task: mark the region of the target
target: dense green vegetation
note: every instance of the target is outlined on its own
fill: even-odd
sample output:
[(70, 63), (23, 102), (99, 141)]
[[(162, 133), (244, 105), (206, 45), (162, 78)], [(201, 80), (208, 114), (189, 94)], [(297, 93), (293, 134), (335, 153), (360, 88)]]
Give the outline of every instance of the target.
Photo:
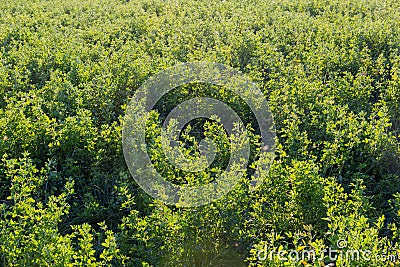
[[(230, 1), (124, 0), (0, 1), (0, 266), (323, 266), (330, 262), (328, 256), (320, 260), (282, 260), (276, 255), (261, 260), (259, 252), (267, 246), (268, 250), (312, 250), (320, 252), (329, 247), (338, 249), (338, 239), (347, 243), (343, 250), (371, 251), (370, 260), (337, 258), (336, 266), (395, 266), (399, 262), (377, 260), (374, 255), (397, 254), (400, 247), (400, 134), (400, 2), (396, 0), (369, 1), (365, 0), (279, 0), (267, 1), (245, 0)], [(179, 208), (165, 205), (149, 197), (136, 185), (127, 168), (122, 152), (121, 133), (124, 110), (135, 90), (151, 75), (178, 63), (195, 61), (219, 62), (238, 69), (253, 79), (266, 95), (276, 123), (277, 139), (276, 158), (261, 188), (249, 193), (245, 179), (220, 201), (196, 208)], [(169, 169), (158, 140), (160, 120), (166, 115), (153, 112), (148, 134), (149, 150), (158, 169), (171, 181), (182, 183), (189, 178)], [(225, 153), (227, 138), (217, 123), (198, 121), (192, 125), (193, 129), (204, 127), (203, 133), (221, 141), (220, 163), (212, 166), (217, 175), (230, 153)], [(188, 96), (205, 93), (194, 84), (192, 90), (185, 88), (165, 99), (166, 110)], [(247, 109), (221, 88), (219, 99), (231, 99), (239, 114), (246, 116)], [(184, 140), (189, 149), (197, 146), (190, 134), (192, 128), (188, 127)], [(197, 177), (211, 178), (205, 172)]]

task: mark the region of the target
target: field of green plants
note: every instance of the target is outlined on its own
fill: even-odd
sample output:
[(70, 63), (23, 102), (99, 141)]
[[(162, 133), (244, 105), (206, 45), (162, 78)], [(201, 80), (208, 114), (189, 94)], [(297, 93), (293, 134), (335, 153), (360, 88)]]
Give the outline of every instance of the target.
[[(343, 267), (400, 266), (400, 91), (400, 0), (220, 0), (185, 1), (173, 0), (31, 0), (0, 1), (0, 266), (194, 266), (227, 267), (325, 266), (331, 263)], [(134, 181), (125, 162), (122, 145), (123, 118), (129, 101), (141, 84), (160, 71), (180, 63), (200, 61), (222, 63), (244, 73), (254, 81), (264, 94), (274, 117), (277, 138), (275, 159), (268, 174), (263, 174), (264, 183), (255, 191), (248, 191), (249, 166), (244, 177), (229, 194), (211, 204), (190, 208), (167, 205), (147, 195)], [(171, 168), (160, 144), (160, 126), (169, 110), (184, 99), (201, 95), (208, 95), (228, 102), (246, 122), (252, 134), (252, 162), (257, 161), (257, 126), (240, 98), (224, 89), (191, 84), (167, 96), (149, 118), (146, 136), (148, 151), (156, 168), (168, 180), (178, 184), (208, 182), (219, 174), (229, 159), (227, 135), (216, 121), (198, 120), (188, 126), (181, 136), (189, 157), (196, 156), (199, 136), (210, 136), (218, 145), (217, 159), (209, 169), (190, 175)], [(304, 254), (314, 251), (317, 257), (293, 257)], [(332, 260), (331, 250), (338, 251)]]

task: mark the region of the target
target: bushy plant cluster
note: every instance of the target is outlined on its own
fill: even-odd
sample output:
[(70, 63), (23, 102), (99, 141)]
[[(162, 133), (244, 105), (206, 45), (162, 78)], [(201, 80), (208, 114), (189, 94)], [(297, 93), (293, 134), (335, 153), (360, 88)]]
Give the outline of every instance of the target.
[[(259, 251), (323, 251), (328, 248), (338, 249), (339, 240), (345, 245), (342, 250), (370, 251), (370, 259), (349, 259), (340, 255), (335, 261), (336, 266), (395, 266), (400, 264), (399, 257), (391, 261), (381, 261), (373, 255), (399, 254), (400, 248), (400, 93), (400, 2), (396, 0), (369, 1), (365, 0), (270, 0), (203, 1), (153, 0), (88, 0), (40, 0), (28, 1), (0, 1), (0, 266), (324, 266), (331, 261), (326, 254), (322, 259), (282, 259), (276, 254), (261, 260)], [(209, 120), (198, 120), (189, 125), (180, 137), (189, 159), (198, 156), (198, 141), (204, 136), (212, 138), (218, 146), (217, 160), (207, 169), (192, 175), (172, 168), (165, 156), (159, 136), (162, 121), (173, 106), (190, 97), (207, 95), (226, 101), (247, 122), (253, 151), (246, 177), (225, 197), (208, 205), (194, 208), (180, 208), (166, 205), (149, 197), (134, 183), (123, 157), (121, 138), (123, 115), (130, 98), (143, 82), (157, 72), (179, 63), (196, 61), (219, 62), (237, 69), (250, 76), (267, 97), (276, 125), (277, 139), (275, 160), (268, 174), (263, 172), (264, 185), (251, 193), (248, 188), (252, 167), (257, 161), (258, 132), (252, 116), (242, 100), (224, 88), (190, 85), (166, 96), (149, 118), (146, 136), (149, 154), (156, 168), (168, 180), (178, 184), (209, 183), (222, 172), (229, 158), (229, 139), (219, 123)]]

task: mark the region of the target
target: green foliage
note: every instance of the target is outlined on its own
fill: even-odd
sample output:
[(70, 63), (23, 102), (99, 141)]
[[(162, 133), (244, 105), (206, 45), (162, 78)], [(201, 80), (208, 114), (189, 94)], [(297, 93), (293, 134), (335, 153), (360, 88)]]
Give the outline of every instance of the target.
[[(400, 223), (400, 3), (394, 0), (375, 1), (357, 0), (195, 1), (157, 0), (25, 1), (18, 0), (0, 2), (0, 156), (0, 266), (324, 266), (330, 261), (326, 254), (321, 260), (279, 259), (277, 255), (260, 261), (259, 250), (314, 251), (319, 254), (329, 247), (337, 250), (338, 240), (347, 242), (343, 251), (362, 250), (371, 251), (371, 260), (338, 257), (336, 266), (396, 266), (399, 261), (380, 261), (372, 256), (397, 253), (400, 241), (397, 229)], [(179, 208), (164, 205), (146, 195), (131, 178), (124, 161), (121, 143), (122, 117), (130, 97), (141, 84), (154, 73), (178, 63), (191, 61), (219, 62), (236, 68), (252, 78), (267, 96), (277, 127), (277, 145), (276, 158), (269, 173), (261, 173), (264, 183), (259, 189), (249, 192), (249, 178), (258, 159), (258, 130), (252, 114), (241, 98), (223, 87), (193, 84), (178, 88), (160, 101), (147, 122), (147, 149), (157, 170), (169, 181), (179, 184), (204, 184), (216, 178), (229, 161), (229, 137), (216, 120), (197, 120), (187, 126), (178, 139), (185, 157), (194, 161), (199, 157), (199, 141), (206, 136), (218, 144), (216, 160), (203, 171), (192, 173), (178, 170), (170, 163), (162, 146), (161, 124), (170, 110), (183, 101), (196, 96), (209, 96), (228, 103), (242, 118), (250, 134), (251, 152), (249, 168), (241, 170), (247, 174), (227, 196), (206, 206), (194, 208)]]
[[(2, 166), (5, 170), (6, 176), (11, 179), (10, 195), (1, 206), (0, 233), (0, 247), (1, 259), (3, 266), (93, 266), (110, 264), (118, 251), (112, 232), (106, 231), (106, 240), (102, 244), (103, 248), (100, 257), (103, 261), (97, 261), (94, 255), (96, 251), (93, 247), (94, 238), (90, 233), (91, 227), (87, 224), (72, 227), (74, 232), (67, 234), (60, 234), (58, 226), (64, 216), (69, 214), (68, 198), (74, 193), (74, 184), (73, 180), (66, 182), (63, 193), (57, 196), (53, 195), (41, 195), (48, 193), (43, 187), (46, 182), (46, 169), (38, 170), (33, 164), (27, 153), (20, 160), (3, 158)], [(78, 248), (74, 247), (74, 238), (78, 238)]]

